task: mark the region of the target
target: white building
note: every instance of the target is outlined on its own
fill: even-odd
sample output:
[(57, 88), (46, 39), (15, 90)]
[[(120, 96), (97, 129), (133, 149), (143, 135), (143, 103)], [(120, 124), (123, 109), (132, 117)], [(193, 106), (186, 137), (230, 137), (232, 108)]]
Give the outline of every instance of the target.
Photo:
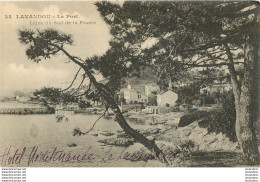
[(121, 90), (122, 93), (123, 91), (123, 96), (127, 104), (134, 103), (146, 103), (148, 102), (148, 98), (144, 93), (144, 86), (140, 85), (135, 85), (131, 86), (133, 85), (128, 84), (127, 88)]
[(157, 94), (157, 103), (159, 107), (173, 107), (178, 98), (178, 94), (177, 94), (171, 90), (170, 90)]
[(28, 96), (18, 96), (18, 94), (15, 98), (17, 101), (21, 102), (25, 102), (30, 101), (30, 97)]

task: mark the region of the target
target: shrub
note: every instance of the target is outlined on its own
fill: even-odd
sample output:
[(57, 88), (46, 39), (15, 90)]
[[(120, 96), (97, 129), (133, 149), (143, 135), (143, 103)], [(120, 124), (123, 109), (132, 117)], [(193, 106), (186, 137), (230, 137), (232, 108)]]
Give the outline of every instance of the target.
[(78, 105), (80, 109), (87, 108), (91, 107), (91, 106), (90, 102), (82, 101), (81, 100), (78, 104)]
[(209, 133), (213, 132), (220, 133), (220, 132), (224, 134), (232, 141), (237, 141), (235, 130), (236, 117), (236, 113), (234, 101), (234, 98), (232, 94), (231, 94), (224, 98), (223, 97), (222, 104), (222, 109), (218, 111), (212, 111), (212, 112), (208, 118), (204, 118), (199, 122), (199, 126), (205, 128), (207, 128)]
[(220, 132), (226, 135), (231, 141), (235, 141), (237, 140), (235, 132), (236, 112), (235, 108), (234, 99), (233, 95), (231, 94), (226, 97), (222, 99), (222, 109), (208, 112), (204, 111), (196, 111), (187, 114), (182, 117), (181, 118), (178, 125), (179, 127), (183, 127), (188, 125), (194, 122), (194, 121), (198, 121), (199, 126), (203, 128), (207, 128), (209, 133), (210, 133), (214, 132), (218, 134)]
[(178, 125), (179, 127), (183, 127), (188, 125), (202, 118), (207, 116), (208, 114), (208, 112), (204, 111), (195, 111), (190, 113), (189, 113), (181, 117), (179, 122)]

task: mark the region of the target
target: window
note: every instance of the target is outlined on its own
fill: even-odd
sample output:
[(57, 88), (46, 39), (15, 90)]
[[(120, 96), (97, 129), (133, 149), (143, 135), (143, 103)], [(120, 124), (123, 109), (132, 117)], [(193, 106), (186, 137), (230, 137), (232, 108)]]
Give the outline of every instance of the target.
[(138, 95), (138, 99), (141, 99), (141, 95)]

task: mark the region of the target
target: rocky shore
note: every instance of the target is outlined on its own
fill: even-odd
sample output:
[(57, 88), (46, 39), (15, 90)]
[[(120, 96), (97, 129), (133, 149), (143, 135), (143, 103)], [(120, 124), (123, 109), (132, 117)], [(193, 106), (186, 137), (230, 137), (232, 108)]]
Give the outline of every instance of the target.
[[(236, 156), (241, 152), (238, 146), (238, 143), (230, 141), (228, 137), (221, 133), (209, 133), (206, 128), (201, 128), (197, 121), (187, 126), (183, 127), (178, 127), (179, 120), (183, 113), (169, 113), (162, 115), (146, 115), (142, 113), (141, 114), (131, 115), (126, 116), (130, 124), (138, 122), (140, 123), (140, 127), (136, 128), (137, 130), (148, 138), (155, 141), (158, 146), (166, 153), (172, 153), (176, 158), (176, 160), (172, 161), (173, 165), (184, 166), (189, 166), (194, 165), (189, 161), (193, 160), (207, 158), (209, 154), (212, 158), (221, 156), (222, 158), (228, 155), (232, 155), (231, 159), (234, 163)], [(97, 141), (105, 145), (123, 146), (126, 147), (134, 144), (135, 141), (124, 133), (123, 131), (119, 131), (115, 133), (103, 132), (99, 134), (104, 136), (107, 138)], [(210, 161), (207, 162), (206, 166), (210, 165)], [(232, 165), (229, 160), (229, 165), (232, 166)]]

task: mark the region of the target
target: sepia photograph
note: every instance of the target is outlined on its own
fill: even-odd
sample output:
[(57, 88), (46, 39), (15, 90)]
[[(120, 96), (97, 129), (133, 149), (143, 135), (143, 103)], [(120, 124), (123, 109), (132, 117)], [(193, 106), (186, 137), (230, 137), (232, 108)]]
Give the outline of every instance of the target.
[(260, 19), (259, 2), (253, 1), (78, 1), (15, 2), (0, 2), (0, 167), (7, 167), (260, 167), (260, 146), (259, 92), (260, 72), (259, 67)]

